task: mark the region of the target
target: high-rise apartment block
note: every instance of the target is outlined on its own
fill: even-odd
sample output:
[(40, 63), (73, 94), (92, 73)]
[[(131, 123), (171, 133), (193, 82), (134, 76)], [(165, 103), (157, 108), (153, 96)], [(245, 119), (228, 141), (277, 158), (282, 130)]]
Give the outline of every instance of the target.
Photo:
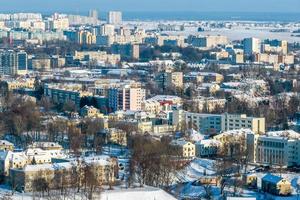
[(108, 14), (108, 21), (106, 21), (110, 24), (121, 24), (122, 22), (122, 12), (118, 11), (110, 11)]
[(261, 53), (261, 40), (257, 38), (245, 38), (243, 41), (244, 49), (244, 53), (247, 55), (252, 55), (254, 53)]
[(23, 74), (27, 72), (27, 53), (23, 51), (17, 52), (16, 52), (12, 50), (8, 51), (4, 51), (0, 52), (0, 74), (10, 75)]
[(108, 91), (108, 100), (109, 108), (111, 111), (124, 110), (128, 110), (137, 111), (142, 110), (142, 103), (145, 99), (146, 94), (146, 90), (139, 87), (133, 87), (129, 85), (126, 85), (119, 88), (110, 88)]

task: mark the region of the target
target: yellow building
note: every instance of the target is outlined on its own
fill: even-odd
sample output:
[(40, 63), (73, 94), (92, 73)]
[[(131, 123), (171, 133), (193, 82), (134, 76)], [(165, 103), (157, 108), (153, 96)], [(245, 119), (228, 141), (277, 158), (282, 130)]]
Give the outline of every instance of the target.
[(177, 139), (179, 140), (174, 140), (170, 143), (171, 147), (173, 147), (176, 152), (174, 153), (186, 158), (193, 158), (195, 157), (196, 149), (194, 144), (190, 142), (186, 141), (183, 139)]
[(58, 189), (58, 181), (63, 183), (66, 188), (70, 187), (74, 187), (76, 183), (82, 185), (84, 180), (87, 167), (93, 174), (96, 181), (99, 186), (106, 184), (115, 183), (115, 176), (117, 172), (117, 160), (106, 156), (95, 156), (93, 157), (87, 157), (82, 160), (66, 160), (61, 162), (48, 164), (28, 165), (21, 169), (10, 169), (10, 183), (12, 187), (19, 191), (29, 192), (34, 190), (34, 185), (35, 180), (40, 179), (44, 179), (48, 184), (49, 189)]
[(290, 195), (292, 191), (291, 183), (287, 180), (281, 177), (270, 174), (266, 174), (262, 179), (262, 185), (261, 187), (262, 191), (276, 195), (285, 196)]
[(13, 151), (14, 150), (14, 146), (11, 142), (4, 140), (0, 140), (0, 150), (9, 151)]
[(27, 79), (21, 78), (18, 79), (11, 80), (13, 79), (7, 80), (3, 80), (1, 84), (6, 84), (8, 91), (10, 91), (22, 88), (33, 89), (34, 89), (35, 85), (34, 87), (35, 79), (31, 78), (25, 78)]
[(127, 136), (126, 132), (120, 129), (113, 128), (109, 128), (108, 131), (107, 135), (109, 143), (110, 142), (115, 143), (123, 146), (127, 146)]
[(258, 134), (262, 134), (265, 133), (265, 118), (261, 117), (248, 117), (248, 116), (244, 114), (240, 115), (228, 114), (226, 112), (225, 117), (225, 130), (245, 129), (251, 129), (254, 133)]
[(88, 58), (90, 61), (93, 60), (100, 62), (104, 62), (110, 64), (116, 64), (120, 62), (121, 58), (119, 54), (109, 54), (104, 51), (75, 51), (74, 59), (85, 60), (83, 59)]
[(86, 106), (88, 105), (84, 106), (85, 107), (81, 108), (81, 115), (85, 117), (92, 118), (103, 118), (104, 116), (104, 114), (100, 113), (100, 111), (96, 108), (92, 106)]
[(183, 88), (183, 73), (181, 72), (170, 72), (172, 73), (167, 73), (166, 76), (166, 87), (175, 88), (173, 87), (178, 88)]

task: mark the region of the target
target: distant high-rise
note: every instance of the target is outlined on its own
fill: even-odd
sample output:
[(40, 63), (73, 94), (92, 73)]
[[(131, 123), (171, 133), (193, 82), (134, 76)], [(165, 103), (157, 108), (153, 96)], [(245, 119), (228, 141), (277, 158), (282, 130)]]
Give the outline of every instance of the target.
[(261, 43), (260, 39), (256, 38), (245, 38), (243, 42), (244, 48), (244, 52), (246, 55), (250, 55), (254, 53), (261, 53)]
[(98, 19), (99, 15), (98, 16), (98, 11), (96, 10), (90, 10), (89, 13), (89, 17), (96, 19)]
[(122, 12), (116, 11), (111, 11), (108, 13), (108, 17), (107, 22), (110, 24), (121, 24), (122, 22)]
[(18, 52), (12, 51), (14, 50), (10, 50), (8, 51), (4, 51), (0, 52), (0, 74), (9, 75), (13, 75), (26, 73), (27, 71), (27, 53), (23, 51)]

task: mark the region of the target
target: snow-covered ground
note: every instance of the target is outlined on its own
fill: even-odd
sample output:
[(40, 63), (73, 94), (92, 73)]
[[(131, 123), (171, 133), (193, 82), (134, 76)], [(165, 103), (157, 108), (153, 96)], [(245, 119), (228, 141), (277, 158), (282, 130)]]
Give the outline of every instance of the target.
[(213, 160), (196, 158), (198, 159), (195, 159), (182, 170), (177, 173), (176, 176), (178, 181), (183, 182), (193, 181), (198, 179), (206, 174), (207, 175), (211, 175), (215, 173), (213, 168), (214, 162)]
[[(147, 186), (142, 188), (138, 187), (129, 189), (121, 188), (116, 188), (113, 190), (106, 190), (99, 193), (94, 194), (93, 199), (102, 200), (175, 200), (176, 198), (161, 189)], [(10, 194), (12, 193), (8, 190), (0, 187), (0, 197), (4, 197), (7, 193), (11, 199), (16, 200), (32, 200), (34, 196), (30, 193), (20, 194), (22, 193), (15, 193), (12, 197)], [(64, 196), (53, 196), (49, 197), (39, 198), (35, 195), (35, 199), (45, 200), (52, 199), (79, 200), (83, 200), (88, 199), (83, 193), (77, 194), (72, 193), (72, 194)]]
[[(249, 26), (253, 24), (251, 24), (248, 26), (242, 25), (238, 25), (233, 22), (234, 26), (230, 29), (226, 28), (218, 28), (210, 29), (204, 28), (207, 30), (203, 32), (196, 31), (202, 25), (194, 21), (174, 21), (146, 22), (140, 21), (138, 22), (132, 21), (130, 22), (126, 22), (126, 24), (133, 27), (136, 26), (143, 28), (147, 30), (156, 29), (160, 23), (167, 24), (173, 24), (177, 25), (188, 24), (190, 25), (186, 26), (184, 31), (179, 31), (161, 32), (166, 34), (175, 35), (181, 35), (185, 36), (192, 35), (204, 35), (202, 36), (211, 35), (222, 35), (226, 36), (231, 40), (240, 40), (244, 38), (252, 37), (256, 37), (262, 39), (273, 39), (286, 40), (289, 42), (300, 42), (300, 37), (296, 37), (290, 36), (293, 34), (292, 31), (295, 30), (295, 27), (284, 27), (291, 32), (270, 32), (270, 30), (279, 29), (283, 27), (278, 28), (275, 26), (271, 26), (267, 27), (259, 26), (261, 27)], [(300, 35), (295, 33), (294, 33), (294, 35)]]

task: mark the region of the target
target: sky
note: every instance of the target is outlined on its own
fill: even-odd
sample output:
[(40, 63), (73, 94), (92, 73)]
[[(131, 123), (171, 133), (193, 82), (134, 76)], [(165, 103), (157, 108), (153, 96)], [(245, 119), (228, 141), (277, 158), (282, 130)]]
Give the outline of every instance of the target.
[(300, 13), (299, 9), (300, 7), (300, 0), (0, 0), (1, 5), (0, 8), (0, 12), (9, 12), (22, 11), (26, 12), (30, 11), (51, 12), (55, 11), (64, 12), (82, 12), (87, 11), (92, 8), (102, 11), (114, 10), (129, 11), (185, 11), (208, 12), (281, 12), (293, 12)]

